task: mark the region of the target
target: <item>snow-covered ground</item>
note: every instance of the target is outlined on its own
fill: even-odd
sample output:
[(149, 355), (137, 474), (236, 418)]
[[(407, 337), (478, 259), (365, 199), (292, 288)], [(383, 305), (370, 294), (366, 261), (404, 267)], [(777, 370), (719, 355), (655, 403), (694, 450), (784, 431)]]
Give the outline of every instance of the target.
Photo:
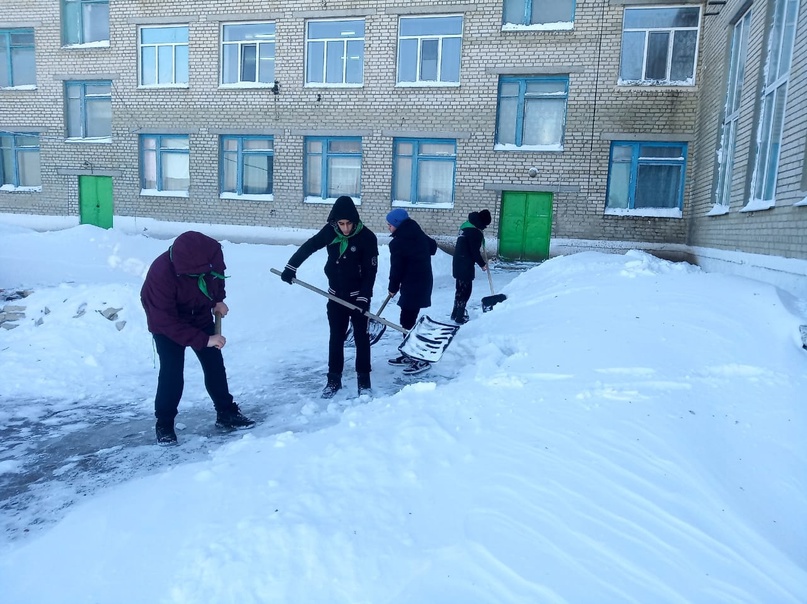
[[(633, 250), (621, 256), (590, 252), (558, 257), (525, 271), (494, 270), (494, 283), (509, 299), (483, 314), (478, 299), (490, 293), (484, 273), (478, 272), (469, 323), (462, 327), (440, 362), (420, 377), (405, 378), (385, 361), (396, 354), (400, 336), (391, 328), (373, 349), (373, 397), (356, 398), (352, 354), (347, 355), (344, 392), (331, 402), (318, 399), (326, 369), (327, 326), (323, 298), (301, 287), (284, 284), (268, 270), (283, 267), (301, 233), (195, 226), (223, 241), (229, 276), (224, 355), (235, 399), (260, 425), (248, 432), (219, 434), (194, 354), (187, 355), (186, 386), (178, 420), (180, 447), (154, 446), (152, 407), (157, 363), (138, 297), (147, 265), (188, 225), (166, 224), (145, 234), (83, 226), (44, 233), (0, 221), (0, 289), (33, 291), (23, 299), (4, 303), (26, 307), (16, 329), (0, 331), (0, 599), (3, 604), (164, 603), (414, 604), (539, 603), (807, 603), (807, 351), (802, 349), (797, 326), (807, 322), (807, 303), (761, 282), (706, 272)], [(437, 252), (432, 318), (447, 319), (454, 298), (449, 255)], [(305, 262), (297, 276), (324, 287), (322, 252)], [(374, 308), (386, 294), (389, 252), (382, 246)], [(390, 303), (383, 316), (397, 322), (397, 307)]]

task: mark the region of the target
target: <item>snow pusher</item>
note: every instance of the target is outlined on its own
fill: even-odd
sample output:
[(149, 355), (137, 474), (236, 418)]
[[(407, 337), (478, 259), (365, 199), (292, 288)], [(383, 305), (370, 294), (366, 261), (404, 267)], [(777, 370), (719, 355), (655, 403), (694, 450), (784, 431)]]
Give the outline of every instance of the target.
[[(293, 277), (292, 283), (300, 285), (333, 301), (353, 310), (358, 310), (369, 318), (404, 334), (404, 340), (397, 350), (412, 358), (433, 363), (439, 361), (448, 346), (459, 329), (459, 325), (453, 323), (449, 324), (436, 321), (425, 315), (421, 316), (414, 327), (409, 331), (402, 327), (368, 311), (364, 311), (359, 307), (315, 286)], [(271, 272), (279, 276), (283, 273), (272, 267)]]

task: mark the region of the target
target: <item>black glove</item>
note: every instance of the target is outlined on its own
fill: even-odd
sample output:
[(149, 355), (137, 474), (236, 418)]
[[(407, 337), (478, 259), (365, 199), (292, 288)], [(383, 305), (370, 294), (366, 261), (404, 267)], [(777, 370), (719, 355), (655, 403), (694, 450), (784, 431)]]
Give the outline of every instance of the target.
[(362, 297), (357, 297), (354, 303), (362, 312), (367, 312), (370, 308), (370, 300), (366, 298)]
[(281, 275), (281, 280), (289, 284), (293, 284), (293, 281), (296, 277), (296, 268), (287, 265), (283, 271)]

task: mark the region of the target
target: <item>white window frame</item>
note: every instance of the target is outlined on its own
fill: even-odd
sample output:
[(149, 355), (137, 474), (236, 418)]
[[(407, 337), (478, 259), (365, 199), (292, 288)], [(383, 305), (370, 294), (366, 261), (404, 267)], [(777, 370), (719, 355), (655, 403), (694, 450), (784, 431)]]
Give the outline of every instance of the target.
[[(138, 35), (140, 68), (139, 73), (139, 87), (178, 87), (187, 88), (189, 83), (188, 73), (189, 69), (189, 29), (188, 25), (180, 24), (176, 25), (141, 26)], [(144, 42), (143, 39), (145, 32), (175, 30), (179, 31), (184, 30), (184, 41)], [(154, 82), (144, 82), (144, 74), (147, 67), (147, 63), (151, 63), (153, 68)], [(161, 82), (161, 77), (166, 71), (166, 62), (171, 68), (167, 70), (170, 74), (168, 81)], [(153, 58), (144, 56), (149, 50), (153, 50)], [(178, 69), (178, 65), (182, 65), (184, 69)]]
[[(275, 67), (276, 49), (276, 25), (274, 21), (257, 21), (253, 22), (234, 22), (222, 23), (221, 30), (221, 59), (220, 86), (225, 87), (273, 88), (274, 84), (276, 71)], [(255, 69), (254, 78), (248, 79), (244, 78), (245, 60), (245, 52), (254, 46), (255, 56)], [(244, 27), (251, 32), (248, 36), (230, 40), (225, 40), (228, 30)], [(235, 50), (235, 63), (237, 78), (230, 81), (228, 71), (228, 57), (230, 48)], [(265, 25), (266, 31), (259, 31)]]
[[(363, 18), (357, 19), (325, 19), (311, 20), (306, 23), (305, 64), (305, 87), (363, 87), (364, 65), (365, 31), (365, 22)], [(327, 36), (323, 35), (312, 37), (311, 27), (323, 23), (336, 24), (344, 24), (345, 28), (338, 36)], [(339, 81), (328, 81), (328, 76), (334, 73), (328, 69), (333, 61), (338, 61), (341, 73)], [(348, 81), (352, 72), (351, 67), (358, 65), (359, 77), (356, 81)], [(313, 62), (316, 58), (320, 60), (322, 69), (319, 74), (314, 74)], [(357, 57), (350, 54), (351, 50), (355, 52), (358, 46), (361, 49)], [(359, 25), (360, 29), (354, 26)]]
[(738, 20), (735, 24), (732, 33), (731, 46), (724, 113), (721, 131), (721, 143), (717, 160), (718, 183), (715, 193), (715, 205), (710, 215), (723, 214), (729, 211), (736, 144), (736, 138), (740, 117), (740, 105), (745, 74), (745, 67), (752, 10), (748, 9)]
[[(418, 16), (403, 16), (399, 17), (398, 51), (396, 86), (459, 86), (461, 74), (463, 33), (465, 20), (463, 14), (442, 14), (440, 15)], [(433, 33), (401, 34), (403, 25), (416, 22), (431, 23), (435, 24), (444, 19), (459, 19), (459, 33)], [(459, 40), (458, 56), (456, 58), (456, 80), (444, 79), (451, 76), (444, 76), (442, 64), (446, 41)], [(417, 45), (416, 52), (415, 80), (402, 80), (402, 64), (405, 58), (402, 48), (407, 41), (415, 41)], [(437, 41), (436, 78), (432, 80), (423, 78), (423, 53), (424, 43), (434, 42)]]
[(795, 33), (798, 22), (799, 0), (775, 0), (764, 73), (765, 81), (762, 91), (762, 99), (760, 117), (758, 124), (756, 158), (751, 184), (752, 198), (741, 211), (754, 211), (768, 209), (775, 205), (775, 196), (781, 145), (783, 136), (784, 120), (792, 57), (794, 49)]
[[(90, 45), (109, 46), (109, 0), (62, 0), (62, 36), (64, 46), (85, 46)], [(100, 19), (104, 20), (99, 31), (96, 31)]]
[[(629, 7), (624, 8), (621, 48), (619, 85), (632, 85), (636, 84), (666, 86), (694, 86), (696, 77), (698, 49), (700, 41), (700, 26), (704, 15), (700, 5), (689, 5), (676, 5)], [(690, 11), (698, 11), (697, 25), (682, 27), (667, 26), (661, 27), (646, 26), (636, 27), (627, 27), (628, 16), (638, 15), (652, 11), (667, 11), (683, 9)], [(683, 80), (671, 80), (675, 47), (676, 33), (696, 32), (696, 36), (694, 46), (691, 50), (691, 76)], [(668, 36), (667, 44), (665, 74), (663, 78), (648, 77), (648, 71), (650, 37), (657, 34), (664, 34)], [(640, 33), (644, 35), (642, 46), (641, 75), (637, 78), (631, 78), (625, 77), (626, 63), (626, 55), (632, 48), (627, 41), (627, 35)]]

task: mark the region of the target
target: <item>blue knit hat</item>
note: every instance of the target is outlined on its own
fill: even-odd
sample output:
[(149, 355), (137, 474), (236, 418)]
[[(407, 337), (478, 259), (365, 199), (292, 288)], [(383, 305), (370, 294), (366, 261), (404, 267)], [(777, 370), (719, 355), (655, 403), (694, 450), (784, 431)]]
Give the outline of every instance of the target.
[(397, 229), (400, 225), (400, 224), (409, 218), (408, 214), (405, 209), (400, 208), (396, 208), (389, 212), (386, 217), (386, 221), (391, 225)]

